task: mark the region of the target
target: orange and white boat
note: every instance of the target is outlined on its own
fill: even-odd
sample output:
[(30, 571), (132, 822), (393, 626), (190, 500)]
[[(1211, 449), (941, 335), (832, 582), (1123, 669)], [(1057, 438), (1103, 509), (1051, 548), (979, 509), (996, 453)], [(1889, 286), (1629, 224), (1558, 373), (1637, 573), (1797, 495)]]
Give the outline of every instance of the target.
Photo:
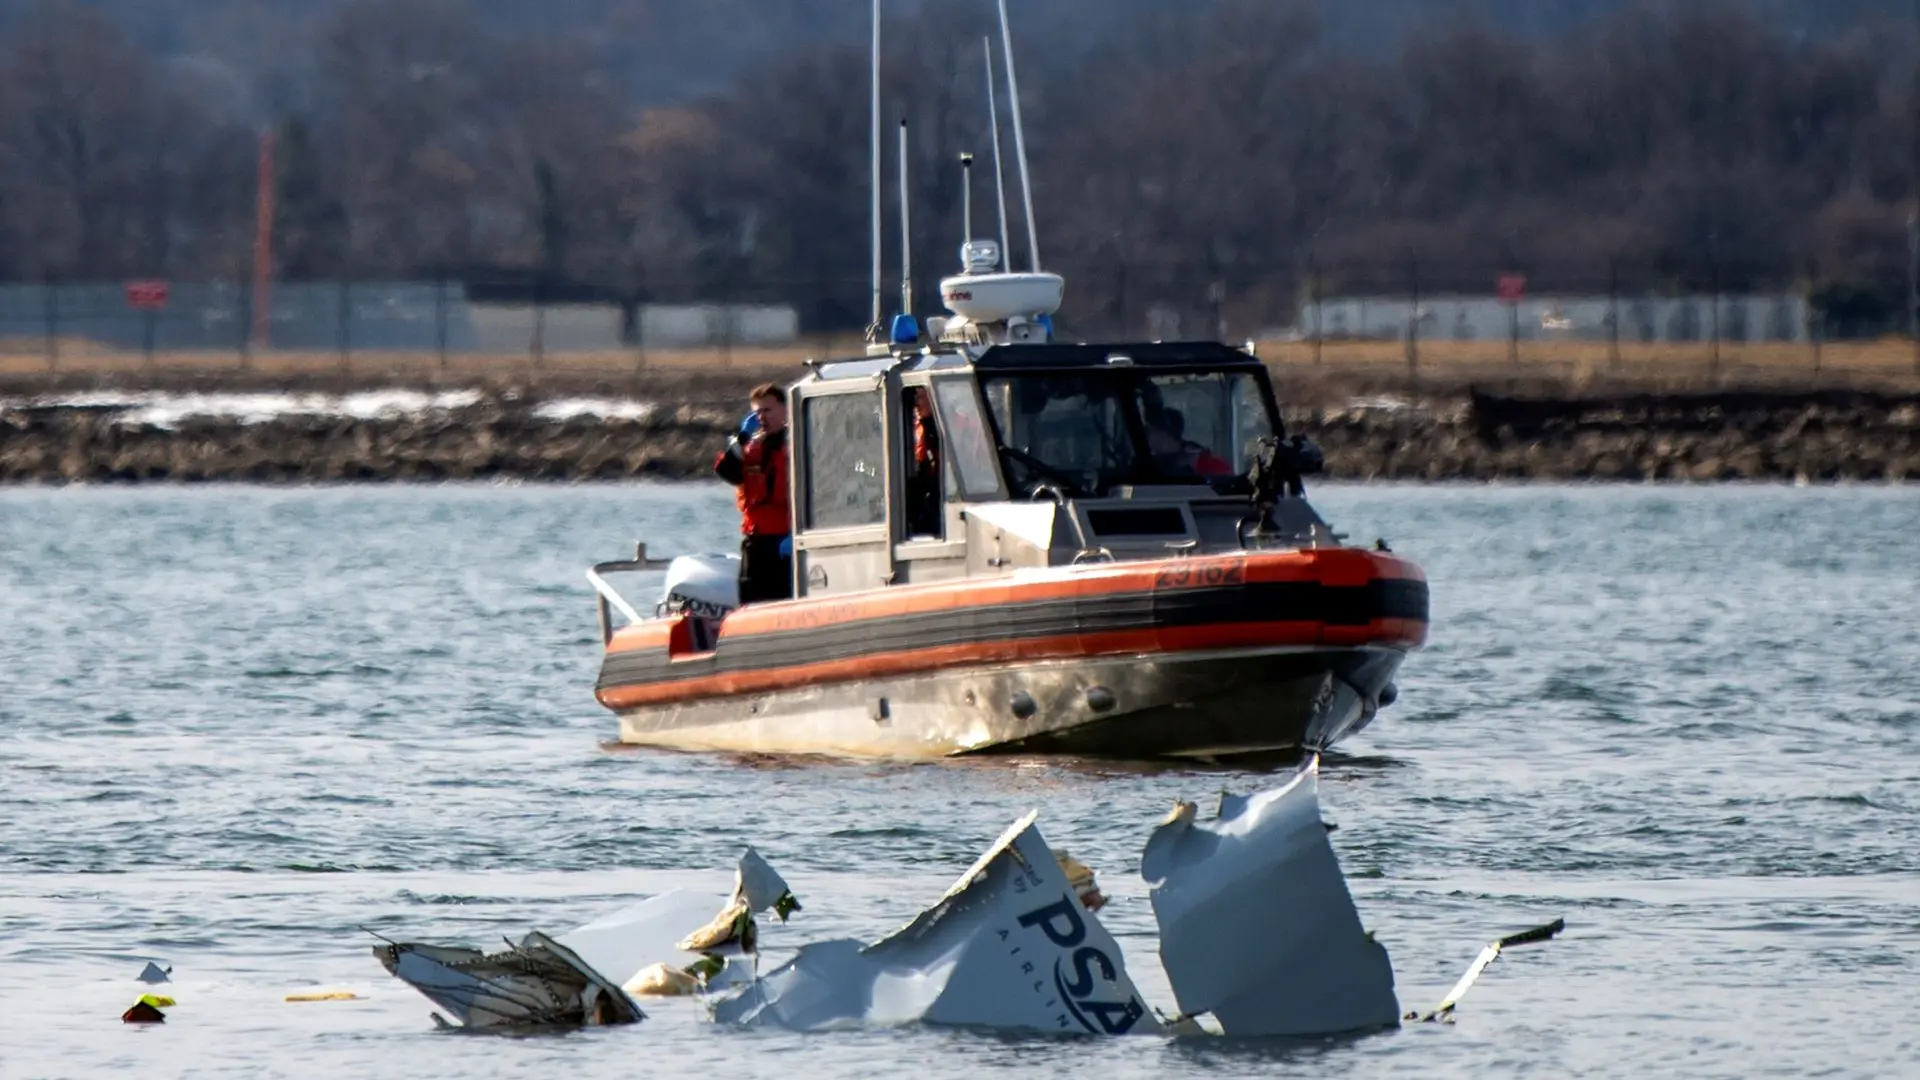
[[(1009, 270), (996, 241), (966, 240), (961, 272), (940, 282), (948, 315), (920, 324), (904, 314), (859, 357), (815, 362), (789, 390), (794, 599), (738, 607), (732, 555), (610, 561), (594, 568), (605, 651), (595, 695), (619, 717), (622, 742), (684, 749), (916, 757), (993, 753), (1222, 757), (1334, 745), (1395, 698), (1395, 672), (1427, 633), (1428, 589), (1420, 568), (1386, 551), (1347, 547), (1306, 501), (1303, 478), (1319, 470), (1320, 453), (1302, 438), (1286, 436), (1265, 366), (1249, 351), (1214, 343), (1062, 344), (1052, 338), (1065, 283), (1054, 273)], [(667, 583), (649, 612), (607, 581), (609, 573), (667, 570)], [(913, 474), (915, 402), (938, 434), (937, 478)], [(880, 323), (876, 219), (875, 324)]]
[[(1428, 589), (1420, 568), (1387, 552), (1344, 546), (1305, 500), (1300, 478), (1317, 457), (1304, 442), (1283, 439), (1265, 368), (1253, 355), (1213, 343), (1104, 346), (1034, 344), (907, 351), (820, 365), (792, 388), (795, 600), (736, 607), (731, 556), (686, 556), (667, 565), (644, 557), (595, 567), (606, 647), (596, 697), (620, 716), (622, 741), (690, 749), (910, 757), (986, 752), (1209, 757), (1332, 745), (1394, 699), (1393, 678), (1406, 654), (1426, 639)], [(934, 400), (946, 494), (937, 517), (911, 513), (904, 475), (913, 437), (904, 403), (923, 391)], [(1191, 451), (1157, 452), (1151, 425), (1177, 409), (1185, 442), (1223, 448), (1228, 470), (1206, 478), (1193, 471)], [(668, 584), (652, 615), (643, 617), (603, 575), (668, 566)]]

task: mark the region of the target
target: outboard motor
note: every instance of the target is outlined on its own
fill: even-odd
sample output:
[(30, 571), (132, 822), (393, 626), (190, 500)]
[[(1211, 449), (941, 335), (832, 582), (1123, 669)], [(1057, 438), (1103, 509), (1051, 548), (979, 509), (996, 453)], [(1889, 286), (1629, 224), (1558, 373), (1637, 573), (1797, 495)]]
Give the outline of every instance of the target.
[(722, 553), (679, 556), (673, 559), (666, 572), (662, 598), (658, 610), (661, 614), (683, 610), (698, 616), (719, 619), (739, 607), (738, 579), (740, 562), (738, 554)]

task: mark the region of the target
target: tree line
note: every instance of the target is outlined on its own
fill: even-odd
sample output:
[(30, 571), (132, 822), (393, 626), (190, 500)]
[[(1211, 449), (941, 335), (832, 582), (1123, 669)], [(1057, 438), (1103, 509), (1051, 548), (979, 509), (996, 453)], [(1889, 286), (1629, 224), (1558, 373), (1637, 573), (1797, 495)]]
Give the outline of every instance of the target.
[[(1058, 11), (1044, 33), (1015, 33), (1042, 256), (1069, 279), (1069, 315), (1137, 330), (1147, 305), (1215, 306), (1273, 319), (1313, 291), (1489, 291), (1496, 273), (1526, 272), (1534, 289), (1715, 290), (1796, 289), (1888, 319), (1905, 310), (1911, 216), (1920, 166), (1920, 44), (1910, 23), (1891, 16), (1806, 34), (1762, 4), (1578, 1), (1601, 15), (1527, 34), (1485, 17), (1435, 22), (1387, 47), (1361, 44), (1308, 0), (1216, 0), (1196, 6), (1131, 2), (1087, 39), (1062, 45)], [(836, 34), (744, 63), (724, 85), (682, 100), (649, 99), (611, 69), (609, 39), (478, 18), (463, 0), (346, 0), (302, 25), (299, 69), (268, 94), (199, 57), (158, 53), (98, 9), (73, 2), (45, 2), (12, 16), (0, 48), (0, 280), (243, 279), (251, 269), (256, 156), (262, 132), (274, 135), (275, 274), (289, 280), (457, 277), (504, 292), (622, 300), (721, 298), (794, 301), (815, 329), (863, 326), (867, 317), (868, 92), (863, 20), (836, 9)], [(975, 153), (975, 232), (996, 231), (982, 36), (996, 31), (990, 4), (920, 4), (887, 25), (885, 100), (888, 295), (898, 275), (894, 125), (908, 120), (917, 296), (957, 266), (962, 150)], [(1016, 188), (1010, 232), (1019, 263), (1028, 259)], [(1002, 119), (1010, 185), (1013, 133)]]

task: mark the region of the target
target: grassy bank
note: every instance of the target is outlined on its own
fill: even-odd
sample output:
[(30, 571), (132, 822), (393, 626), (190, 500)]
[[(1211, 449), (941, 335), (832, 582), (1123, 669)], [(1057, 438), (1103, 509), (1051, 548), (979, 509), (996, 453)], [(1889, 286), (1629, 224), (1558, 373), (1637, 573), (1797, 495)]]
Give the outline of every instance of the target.
[[(858, 355), (858, 340), (817, 340), (792, 346), (509, 355), (358, 352), (162, 352), (152, 355), (99, 348), (84, 342), (64, 342), (54, 357), (37, 341), (0, 342), (0, 393), (32, 394), (108, 386), (158, 390), (302, 388), (341, 390), (376, 386), (533, 386), (552, 393), (628, 394), (703, 400), (736, 397), (757, 381), (796, 378), (808, 357)], [(1500, 342), (1423, 341), (1410, 361), (1404, 342), (1259, 342), (1258, 346), (1290, 401), (1321, 404), (1354, 394), (1389, 392), (1442, 396), (1464, 393), (1469, 387), (1553, 396), (1634, 391), (1677, 392), (1746, 389), (1794, 390), (1852, 388), (1897, 392), (1920, 391), (1920, 370), (1912, 344), (1904, 339), (1823, 345), (1732, 344), (1623, 344), (1616, 350), (1604, 342), (1522, 343), (1516, 360)]]

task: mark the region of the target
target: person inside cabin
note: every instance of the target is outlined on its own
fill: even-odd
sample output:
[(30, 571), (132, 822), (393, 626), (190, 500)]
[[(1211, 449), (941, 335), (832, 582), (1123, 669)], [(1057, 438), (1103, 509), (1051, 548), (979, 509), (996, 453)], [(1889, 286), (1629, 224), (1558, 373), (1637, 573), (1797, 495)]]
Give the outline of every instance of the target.
[(1232, 465), (1204, 446), (1184, 438), (1184, 415), (1177, 409), (1163, 406), (1145, 410), (1148, 441), (1148, 451), (1163, 475), (1171, 477), (1196, 477), (1207, 478), (1232, 475)]
[(715, 460), (714, 472), (736, 487), (736, 501), (742, 515), (742, 534), (739, 600), (741, 605), (793, 597), (791, 543), (790, 472), (785, 389), (771, 383), (754, 387), (750, 395), (751, 412)]
[(938, 537), (942, 535), (942, 482), (940, 437), (934, 417), (931, 395), (927, 387), (907, 389), (912, 438), (910, 463), (906, 476), (906, 505), (907, 529), (909, 537)]

